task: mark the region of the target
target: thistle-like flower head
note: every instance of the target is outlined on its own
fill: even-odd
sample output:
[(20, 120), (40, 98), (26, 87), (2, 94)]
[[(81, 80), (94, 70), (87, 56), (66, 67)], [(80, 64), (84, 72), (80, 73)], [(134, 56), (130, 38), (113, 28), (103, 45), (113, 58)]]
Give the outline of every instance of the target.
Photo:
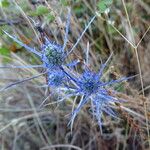
[(80, 91), (86, 95), (90, 95), (94, 93), (98, 92), (98, 90), (100, 86), (99, 76), (95, 73), (91, 71), (87, 70), (81, 75), (81, 76), (78, 81), (77, 83), (80, 88), (79, 92)]
[(48, 72), (48, 85), (54, 87), (59, 87), (63, 85), (63, 82), (64, 84), (66, 80), (67, 82), (67, 78), (63, 71), (59, 70), (59, 72), (57, 69), (56, 71), (52, 71)]
[[(94, 72), (89, 70), (85, 70), (81, 76), (80, 75), (79, 79), (74, 77), (74, 80), (73, 80), (76, 84), (77, 85), (76, 92), (82, 97), (76, 109), (73, 111), (70, 123), (71, 123), (71, 127), (72, 127), (74, 120), (78, 113), (81, 111), (82, 107), (90, 101), (91, 101), (92, 104), (91, 109), (93, 110), (93, 114), (96, 118), (100, 127), (102, 133), (101, 124), (102, 121), (101, 120), (103, 112), (104, 112), (112, 117), (118, 118), (116, 116), (116, 115), (111, 107), (113, 104), (114, 106), (114, 102), (119, 103), (121, 102), (120, 99), (116, 98), (114, 93), (117, 91), (113, 91), (113, 95), (110, 95), (109, 90), (110, 85), (118, 83), (129, 79), (134, 77), (130, 77), (126, 78), (126, 77), (116, 80), (112, 80), (107, 82), (102, 81), (101, 79), (104, 68), (106, 66), (106, 62), (101, 68), (99, 72), (97, 73)], [(73, 78), (72, 75), (71, 78)]]
[(62, 46), (54, 42), (49, 41), (47, 42), (42, 47), (42, 51), (43, 51), (42, 55), (42, 59), (46, 67), (50, 69), (57, 68), (58, 68), (64, 64), (66, 54), (65, 53)]

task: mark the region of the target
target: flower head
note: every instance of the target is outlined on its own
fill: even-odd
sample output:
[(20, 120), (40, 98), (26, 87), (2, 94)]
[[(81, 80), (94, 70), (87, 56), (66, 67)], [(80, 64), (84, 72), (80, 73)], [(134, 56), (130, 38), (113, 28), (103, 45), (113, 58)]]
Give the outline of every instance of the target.
[(59, 87), (63, 85), (63, 82), (64, 84), (66, 80), (67, 82), (67, 78), (63, 71), (60, 70), (59, 73), (56, 69), (56, 71), (52, 71), (48, 72), (48, 85), (54, 87)]
[(88, 70), (86, 70), (81, 76), (78, 81), (77, 83), (80, 88), (80, 89), (78, 90), (86, 95), (90, 95), (97, 92), (99, 88), (100, 85), (99, 76), (95, 73)]
[(57, 44), (54, 42), (49, 41), (47, 42), (42, 47), (42, 51), (43, 51), (42, 55), (42, 59), (46, 67), (50, 69), (58, 68), (64, 64), (65, 57), (66, 55), (64, 51), (62, 46), (58, 44)]
[[(84, 105), (91, 101), (92, 104), (91, 109), (93, 110), (93, 114), (96, 118), (101, 130), (101, 126), (102, 122), (101, 120), (103, 112), (104, 112), (112, 117), (118, 118), (116, 116), (116, 115), (111, 107), (113, 104), (114, 106), (114, 102), (119, 103), (121, 102), (120, 99), (116, 98), (115, 95), (116, 94), (110, 95), (109, 90), (110, 89), (109, 86), (129, 79), (133, 77), (126, 78), (126, 77), (117, 80), (113, 80), (106, 82), (105, 82), (101, 80), (103, 69), (104, 71), (104, 66), (106, 66), (106, 64), (104, 64), (98, 73), (96, 73), (92, 71), (86, 69), (79, 78), (78, 78), (71, 76), (70, 80), (71, 79), (74, 78), (74, 82), (77, 84), (76, 88), (75, 92), (76, 92), (82, 97), (76, 109), (73, 111), (70, 123), (72, 127), (75, 118), (81, 110)], [(115, 94), (115, 91), (114, 92)]]

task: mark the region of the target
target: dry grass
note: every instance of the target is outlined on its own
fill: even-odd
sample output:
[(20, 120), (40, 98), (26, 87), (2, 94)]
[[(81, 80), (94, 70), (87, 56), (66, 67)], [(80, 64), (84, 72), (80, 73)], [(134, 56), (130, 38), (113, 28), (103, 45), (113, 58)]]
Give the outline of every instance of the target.
[[(150, 148), (150, 135), (149, 131), (150, 123), (149, 121), (150, 117), (150, 66), (149, 23), (148, 19), (150, 14), (148, 0), (143, 1), (139, 0), (127, 1), (123, 0), (121, 1), (115, 0), (111, 8), (110, 14), (97, 17), (97, 18), (83, 37), (70, 59), (78, 57), (79, 58), (85, 59), (85, 49), (89, 46), (89, 60), (90, 66), (97, 70), (102, 62), (107, 59), (110, 53), (114, 53), (112, 60), (103, 78), (119, 78), (120, 76), (139, 75), (133, 80), (125, 83), (117, 87), (121, 92), (118, 97), (128, 101), (120, 105), (114, 105), (118, 113), (119, 120), (115, 120), (108, 116), (104, 116), (105, 123), (103, 127), (103, 135), (101, 135), (97, 124), (88, 111), (89, 104), (82, 110), (75, 121), (72, 133), (67, 125), (69, 121), (69, 115), (72, 110), (72, 101), (69, 99), (63, 103), (59, 103), (39, 108), (44, 99), (48, 97), (46, 103), (50, 103), (57, 99), (57, 95), (49, 97), (49, 90), (41, 86), (47, 82), (44, 76), (43, 76), (13, 87), (0, 93), (0, 149), (5, 150), (35, 150), (39, 149), (43, 150), (47, 149), (58, 150), (68, 149), (87, 150), (141, 150)], [(38, 4), (34, 5), (27, 0), (12, 2), (13, 8), (8, 9), (0, 7), (1, 18), (7, 20), (19, 19), (19, 23), (12, 26), (1, 26), (15, 35), (22, 35), (28, 39), (31, 39), (29, 43), (36, 48), (40, 49), (39, 45), (40, 41), (39, 35), (35, 28), (32, 20), (28, 18), (28, 12), (35, 9)], [(58, 1), (53, 0), (49, 1), (43, 0), (44, 5), (52, 12), (55, 17), (55, 21), (48, 23), (44, 22), (44, 16), (37, 17), (33, 17), (35, 21), (39, 22), (45, 29), (50, 38), (55, 41), (62, 43), (63, 39), (65, 23), (67, 12), (66, 6), (64, 6)], [(83, 1), (76, 3), (71, 3), (72, 8), (71, 25), (71, 31), (69, 34), (69, 40), (67, 48), (70, 48), (84, 29), (84, 25), (93, 15), (97, 11), (96, 0)], [(41, 73), (42, 69), (0, 69), (1, 76), (0, 87), (3, 87), (11, 82), (36, 75)], [(11, 52), (11, 64), (19, 65), (40, 64), (39, 60), (21, 48), (16, 50), (17, 52)], [(9, 49), (13, 42), (4, 35), (1, 36), (0, 43)], [(84, 6), (79, 13), (74, 11), (82, 5)], [(114, 20), (116, 24), (109, 24), (110, 18)], [(7, 56), (0, 55), (0, 62), (2, 66), (2, 59)], [(24, 7), (28, 7), (27, 11)], [(25, 2), (23, 6), (23, 1)]]

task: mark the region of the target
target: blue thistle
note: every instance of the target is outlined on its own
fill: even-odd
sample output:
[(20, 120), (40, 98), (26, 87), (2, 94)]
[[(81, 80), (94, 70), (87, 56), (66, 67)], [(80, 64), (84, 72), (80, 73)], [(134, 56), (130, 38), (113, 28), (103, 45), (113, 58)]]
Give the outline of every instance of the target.
[[(91, 107), (93, 114), (93, 115), (97, 120), (100, 127), (101, 133), (102, 131), (102, 117), (103, 113), (105, 113), (115, 118), (116, 118), (116, 114), (112, 107), (111, 108), (112, 104), (116, 103), (120, 103), (121, 101), (114, 96), (110, 95), (108, 89), (110, 85), (118, 83), (129, 79), (133, 77), (126, 78), (126, 77), (116, 80), (109, 81), (104, 83), (101, 79), (105, 68), (112, 55), (111, 55), (105, 63), (101, 65), (101, 67), (98, 73), (92, 71), (86, 68), (83, 73), (79, 76), (75, 71), (73, 75), (71, 71), (69, 71), (68, 67), (77, 66), (75, 65), (79, 62), (75, 60), (67, 65), (66, 60), (73, 51), (74, 49), (77, 45), (90, 25), (94, 20), (96, 16), (96, 15), (92, 18), (74, 45), (71, 49), (72, 50), (65, 51), (66, 46), (68, 39), (68, 34), (70, 23), (70, 10), (67, 19), (66, 29), (64, 39), (64, 44), (62, 45), (52, 41), (45, 36), (44, 37), (44, 42), (42, 46), (41, 44), (41, 50), (40, 52), (34, 49), (23, 43), (16, 38), (4, 31), (9, 37), (19, 44), (25, 48), (30, 52), (35, 54), (41, 59), (42, 63), (41, 65), (19, 66), (15, 66), (9, 68), (11, 68), (25, 68), (42, 67), (46, 69), (46, 72), (36, 76), (29, 78), (10, 84), (2, 89), (6, 89), (12, 86), (26, 81), (37, 77), (44, 74), (47, 74), (48, 80), (48, 86), (56, 88), (65, 88), (66, 91), (64, 93), (65, 96), (61, 99), (65, 99), (64, 97), (65, 97), (69, 98), (73, 96), (81, 96), (81, 99), (75, 110), (73, 111), (72, 116), (70, 121), (71, 125), (72, 126), (75, 119), (78, 114), (81, 110), (84, 105), (91, 101), (92, 105)], [(40, 105), (42, 106), (45, 101), (44, 99), (44, 102)], [(5, 66), (7, 67), (4, 68), (8, 68), (10, 67)], [(0, 67), (3, 68), (5, 67)], [(69, 94), (66, 93), (68, 92)]]
[(48, 72), (48, 85), (51, 87), (58, 87), (63, 86), (66, 81), (67, 83), (67, 78), (63, 71), (60, 70), (58, 73), (58, 71), (54, 71)]
[[(64, 65), (65, 66), (69, 67), (71, 66), (75, 66), (78, 62), (78, 60), (72, 62), (68, 64), (65, 63), (66, 59), (70, 55), (81, 39), (86, 31), (89, 27), (90, 25), (94, 20), (96, 16), (96, 15), (92, 18), (74, 45), (69, 52), (65, 51), (65, 49), (68, 39), (68, 34), (70, 23), (70, 8), (69, 11), (67, 19), (66, 30), (64, 38), (64, 43), (63, 45), (57, 44), (57, 43), (50, 40), (44, 35), (44, 39), (45, 39), (43, 44), (41, 47), (41, 52), (38, 51), (33, 48), (32, 48), (18, 40), (16, 37), (14, 37), (5, 31), (3, 32), (6, 34), (12, 39), (20, 45), (27, 49), (28, 51), (37, 55), (41, 59), (42, 63), (41, 65), (29, 66), (14, 66), (9, 68), (24, 68), (41, 67), (46, 68), (46, 69), (49, 74), (50, 71), (52, 75), (53, 74), (53, 77), (58, 74), (56, 72), (57, 69), (58, 73), (65, 69)], [(49, 78), (48, 78), (49, 80), (51, 79), (51, 75), (48, 74)], [(51, 82), (51, 81), (49, 81), (49, 84), (50, 86)], [(5, 67), (8, 68), (8, 66)], [(53, 70), (54, 71), (54, 75), (53, 72)], [(3, 66), (2, 68), (4, 68)], [(57, 85), (56, 83), (55, 85)], [(57, 76), (56, 77), (57, 79)]]
[(61, 68), (59, 67), (62, 66), (64, 62), (65, 56), (66, 56), (62, 46), (57, 44), (53, 42), (53, 43), (49, 41), (48, 40), (47, 44), (43, 44), (45, 45), (42, 47), (43, 52), (42, 55), (42, 61), (43, 61), (46, 68), (49, 68), (49, 70), (57, 68)]
[(101, 83), (99, 80), (99, 76), (95, 73), (88, 70), (84, 70), (86, 71), (82, 74), (77, 83), (79, 87), (80, 87), (79, 92), (83, 93), (85, 95), (90, 95), (97, 92)]
[(66, 29), (64, 39), (64, 44), (62, 45), (56, 43), (56, 42), (49, 40), (44, 34), (44, 38), (45, 40), (42, 46), (41, 47), (41, 52), (39, 52), (33, 48), (32, 48), (18, 40), (16, 37), (14, 37), (5, 31), (3, 32), (6, 34), (12, 39), (20, 45), (27, 49), (30, 52), (35, 54), (39, 57), (40, 57), (43, 63), (43, 67), (45, 67), (49, 69), (57, 67), (62, 67), (62, 64), (63, 66), (66, 59), (72, 52), (79, 42), (90, 25), (94, 20), (96, 16), (96, 15), (92, 18), (80, 36), (77, 40), (73, 47), (72, 47), (70, 51), (66, 52), (65, 53), (65, 49), (68, 39), (68, 34), (70, 23), (70, 8), (69, 11), (67, 19)]
[[(114, 104), (114, 102), (119, 103), (122, 101), (118, 99), (114, 96), (111, 96), (108, 89), (110, 85), (118, 83), (129, 79), (134, 77), (124, 77), (120, 79), (116, 80), (108, 81), (109, 82), (104, 82), (101, 80), (102, 74), (108, 61), (111, 57), (111, 55), (108, 60), (107, 60), (105, 64), (103, 64), (98, 73), (96, 73), (88, 69), (85, 69), (85, 70), (78, 79), (76, 77), (71, 75), (70, 78), (71, 79), (73, 80), (76, 85), (76, 89), (73, 91), (79, 94), (82, 97), (76, 109), (73, 111), (72, 116), (70, 121), (71, 125), (71, 129), (72, 128), (73, 122), (77, 115), (85, 104), (87, 104), (91, 99), (91, 101), (93, 105), (91, 107), (93, 111), (93, 114), (97, 119), (101, 130), (101, 117), (103, 113), (104, 112), (109, 115), (116, 118), (116, 116), (114, 112), (111, 107), (112, 104)], [(114, 93), (116, 92), (115, 90)], [(102, 133), (102, 130), (101, 131)]]

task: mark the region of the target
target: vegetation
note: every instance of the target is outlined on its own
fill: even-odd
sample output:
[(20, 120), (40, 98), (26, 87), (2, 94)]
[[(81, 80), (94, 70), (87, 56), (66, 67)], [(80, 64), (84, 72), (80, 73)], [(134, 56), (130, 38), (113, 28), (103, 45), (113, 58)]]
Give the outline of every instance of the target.
[(150, 67), (149, 24), (150, 12), (148, 0), (87, 0), (22, 0), (18, 1), (6, 0), (0, 0), (0, 72), (1, 76), (0, 85), (0, 149), (5, 150), (44, 150), (48, 149), (69, 150), (78, 149), (101, 150), (145, 150), (150, 148), (150, 111), (149, 107), (150, 93)]

